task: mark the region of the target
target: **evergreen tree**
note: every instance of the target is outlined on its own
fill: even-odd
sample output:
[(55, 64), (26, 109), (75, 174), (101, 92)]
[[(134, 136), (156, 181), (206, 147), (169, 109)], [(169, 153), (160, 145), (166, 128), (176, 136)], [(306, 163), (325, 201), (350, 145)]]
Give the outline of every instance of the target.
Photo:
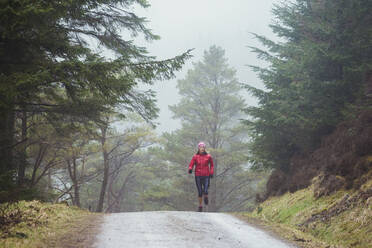
[[(148, 56), (145, 48), (137, 46), (130, 40), (125, 40), (120, 33), (133, 36), (142, 35), (148, 40), (155, 40), (159, 38), (145, 27), (146, 20), (127, 10), (135, 4), (148, 8), (148, 2), (143, 0), (71, 1), (37, 1), (23, 0), (17, 1), (7, 0), (0, 3), (0, 155), (0, 165), (1, 181), (11, 181), (18, 165), (25, 159), (17, 160), (15, 153), (21, 143), (26, 142), (28, 134), (16, 135), (15, 124), (22, 118), (16, 113), (23, 113), (24, 128), (27, 132), (27, 118), (36, 114), (44, 116), (57, 129), (64, 122), (86, 122), (90, 120), (100, 121), (102, 113), (108, 113), (121, 108), (137, 112), (144, 118), (149, 121), (156, 117), (158, 110), (154, 102), (154, 95), (153, 91), (139, 92), (135, 87), (140, 83), (152, 84), (156, 80), (168, 79), (174, 76), (174, 71), (180, 69), (189, 53), (164, 61), (156, 61), (154, 57)], [(91, 45), (95, 43), (114, 54), (114, 58), (109, 60), (94, 52)]]
[(258, 53), (258, 57), (270, 63), (269, 68), (252, 67), (259, 75), (265, 86), (265, 91), (246, 85), (247, 89), (259, 100), (259, 107), (249, 107), (245, 110), (251, 118), (245, 122), (253, 129), (252, 162), (258, 166), (275, 167), (285, 171), (289, 170), (290, 158), (295, 154), (301, 154), (309, 152), (318, 147), (323, 136), (330, 133), (339, 122), (354, 114), (355, 108), (350, 107), (356, 104), (363, 96), (368, 76), (372, 68), (371, 47), (372, 29), (371, 2), (362, 0), (343, 0), (339, 1), (325, 0), (321, 1), (313, 0), (298, 0), (293, 2), (276, 5), (273, 10), (276, 22), (270, 28), (281, 38), (282, 42), (274, 42), (260, 35), (255, 35), (268, 50), (253, 48), (254, 52)]
[[(196, 146), (200, 140), (207, 143), (207, 151), (211, 153), (214, 160), (214, 177), (211, 181), (211, 207), (213, 211), (226, 210), (232, 210), (234, 204), (241, 203), (237, 200), (239, 189), (247, 189), (253, 182), (238, 176), (246, 172), (245, 168), (247, 147), (247, 129), (241, 125), (239, 120), (242, 116), (241, 109), (245, 107), (243, 98), (239, 95), (240, 87), (235, 75), (235, 70), (229, 67), (225, 56), (225, 52), (221, 47), (211, 46), (204, 54), (203, 61), (194, 64), (193, 69), (189, 70), (185, 78), (178, 81), (178, 89), (182, 98), (178, 104), (170, 107), (175, 117), (181, 120), (182, 128), (170, 134), (165, 134), (164, 157), (178, 168), (176, 173), (181, 176), (174, 181), (181, 190), (179, 198), (190, 199), (189, 203), (196, 203), (194, 183), (192, 179), (186, 174), (186, 167), (197, 150)], [(191, 191), (194, 191), (193, 195), (184, 195)]]

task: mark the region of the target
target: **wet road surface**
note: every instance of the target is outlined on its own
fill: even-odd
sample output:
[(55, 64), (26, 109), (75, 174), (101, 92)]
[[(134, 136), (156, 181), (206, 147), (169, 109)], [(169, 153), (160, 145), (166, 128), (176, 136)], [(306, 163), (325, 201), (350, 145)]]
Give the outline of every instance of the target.
[(98, 236), (94, 247), (99, 248), (139, 248), (144, 247), (155, 248), (186, 248), (190, 247), (213, 248), (241, 247), (252, 248), (281, 248), (294, 247), (280, 240), (278, 240), (266, 233), (249, 225), (233, 216), (226, 214), (218, 213), (179, 212), (173, 211), (162, 211), (158, 212), (146, 212), (120, 213), (107, 215), (101, 228), (101, 232)]

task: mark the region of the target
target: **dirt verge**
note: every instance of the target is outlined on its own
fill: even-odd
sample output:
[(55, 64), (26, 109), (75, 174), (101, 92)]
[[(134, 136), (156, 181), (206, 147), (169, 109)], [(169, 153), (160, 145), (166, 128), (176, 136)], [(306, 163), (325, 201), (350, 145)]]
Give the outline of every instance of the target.
[(233, 213), (233, 215), (251, 225), (268, 233), (272, 236), (285, 242), (296, 247), (307, 248), (341, 248), (341, 246), (331, 246), (325, 243), (315, 239), (315, 238), (299, 230), (281, 224), (267, 223), (262, 220), (255, 218), (239, 213)]
[(103, 222), (103, 214), (98, 214), (94, 213), (96, 214), (92, 214), (78, 218), (71, 223), (67, 223), (61, 227), (61, 231), (59, 235), (55, 238), (46, 241), (47, 247), (66, 248), (88, 248), (92, 247), (96, 240), (96, 236), (100, 231), (101, 226)]

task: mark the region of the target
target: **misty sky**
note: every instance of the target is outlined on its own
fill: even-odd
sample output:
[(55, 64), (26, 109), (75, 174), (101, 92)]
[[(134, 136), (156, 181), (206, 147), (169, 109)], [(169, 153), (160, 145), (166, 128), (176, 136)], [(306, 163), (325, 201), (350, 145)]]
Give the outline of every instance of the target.
[[(275, 0), (161, 0), (149, 1), (152, 6), (146, 9), (135, 8), (134, 10), (137, 15), (145, 17), (149, 20), (148, 27), (156, 34), (161, 36), (161, 40), (145, 43), (138, 40), (137, 44), (146, 46), (151, 54), (160, 59), (167, 59), (180, 54), (191, 48), (196, 49), (191, 53), (194, 57), (187, 62), (182, 71), (178, 72), (176, 79), (157, 83), (152, 89), (156, 91), (160, 110), (158, 122), (157, 132), (171, 131), (180, 127), (179, 121), (172, 119), (172, 115), (167, 106), (177, 104), (180, 98), (176, 87), (177, 80), (185, 77), (187, 70), (192, 68), (192, 62), (201, 61), (204, 51), (212, 45), (216, 45), (225, 49), (229, 65), (237, 70), (237, 77), (240, 82), (245, 82), (258, 87), (262, 87), (255, 73), (251, 71), (247, 64), (262, 65), (262, 61), (259, 61), (247, 46), (261, 46), (249, 32), (265, 35), (270, 38), (275, 38), (268, 25), (272, 22), (273, 17), (271, 11), (273, 3), (279, 1)], [(255, 104), (255, 100), (245, 93), (247, 104)]]

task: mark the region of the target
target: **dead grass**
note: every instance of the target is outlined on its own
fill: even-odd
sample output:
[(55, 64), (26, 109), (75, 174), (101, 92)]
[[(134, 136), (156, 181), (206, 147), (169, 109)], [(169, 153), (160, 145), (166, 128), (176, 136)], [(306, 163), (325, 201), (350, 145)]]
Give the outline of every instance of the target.
[(66, 248), (85, 248), (92, 247), (96, 239), (96, 236), (100, 230), (101, 225), (103, 220), (103, 215), (95, 214), (90, 215), (82, 217), (76, 220), (72, 223), (66, 224), (64, 226), (64, 230), (61, 234), (54, 238), (46, 241), (47, 247)]
[(283, 196), (270, 198), (258, 206), (255, 211), (247, 213), (240, 213), (237, 215), (251, 223), (259, 222), (262, 225), (288, 240), (296, 242), (297, 246), (309, 248), (316, 247), (320, 248), (325, 247), (343, 247), (368, 248), (372, 247), (372, 198), (369, 194), (367, 199), (363, 198), (363, 189), (367, 192), (371, 188), (372, 180), (368, 180), (361, 188), (362, 191), (338, 191), (331, 195), (318, 198), (314, 197), (314, 190), (313, 186), (293, 193), (287, 193)]
[(329, 248), (333, 247), (335, 248), (338, 246), (331, 246), (326, 243), (321, 241), (322, 240), (317, 239), (313, 236), (295, 228), (285, 224), (277, 223), (266, 221), (256, 217), (252, 217), (251, 213), (234, 213), (235, 216), (267, 232), (273, 236), (294, 245), (298, 247), (309, 248)]
[[(36, 201), (21, 201), (17, 203), (0, 205), (1, 216), (0, 247), (12, 248), (31, 247), (88, 247), (93, 240), (94, 233), (97, 232), (101, 215), (91, 213), (85, 210), (74, 207), (69, 207), (63, 204), (55, 204), (43, 203)], [(87, 245), (80, 246), (80, 243)]]

